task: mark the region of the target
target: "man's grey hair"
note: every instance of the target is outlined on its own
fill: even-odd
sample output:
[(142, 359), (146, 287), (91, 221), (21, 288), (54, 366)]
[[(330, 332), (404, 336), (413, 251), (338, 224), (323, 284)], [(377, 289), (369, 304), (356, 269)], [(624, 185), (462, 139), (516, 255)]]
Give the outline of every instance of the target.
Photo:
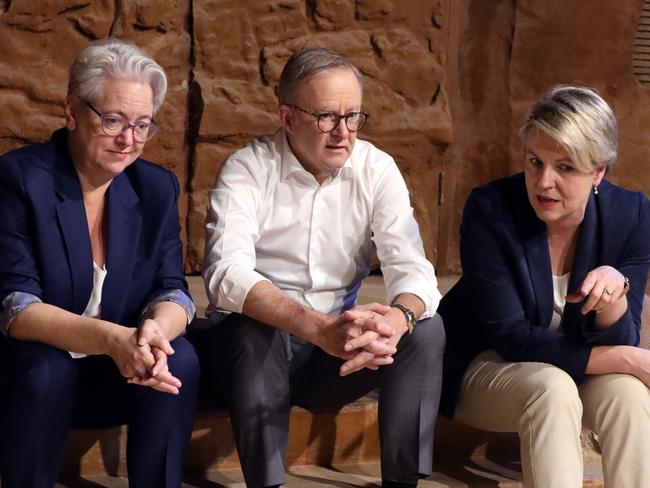
[(337, 69), (350, 69), (356, 78), (362, 91), (363, 91), (363, 76), (357, 67), (352, 64), (343, 54), (326, 48), (310, 48), (299, 51), (293, 54), (285, 66), (281, 74), (279, 81), (278, 90), (279, 102), (282, 104), (295, 104), (299, 85), (303, 82), (326, 71)]
[(70, 69), (68, 88), (68, 96), (74, 96), (87, 101), (91, 101), (101, 95), (106, 82), (111, 79), (141, 81), (149, 84), (153, 94), (153, 113), (155, 114), (163, 103), (167, 89), (167, 79), (163, 68), (141, 49), (134, 45), (114, 38), (107, 38), (95, 42), (80, 52)]
[(525, 145), (527, 135), (532, 128), (537, 128), (556, 140), (566, 150), (577, 170), (589, 172), (604, 166), (609, 169), (616, 163), (618, 131), (617, 124), (613, 111), (603, 98), (592, 89), (580, 86), (556, 85), (540, 97), (533, 105), (520, 130), (520, 135)]

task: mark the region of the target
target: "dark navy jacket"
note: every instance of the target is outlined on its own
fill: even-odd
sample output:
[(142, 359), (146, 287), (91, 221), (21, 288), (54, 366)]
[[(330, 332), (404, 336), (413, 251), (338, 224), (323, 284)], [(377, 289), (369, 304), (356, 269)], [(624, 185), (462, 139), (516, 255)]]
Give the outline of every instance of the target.
[(552, 364), (567, 372), (578, 383), (583, 379), (592, 346), (601, 345), (638, 345), (642, 305), (650, 261), (650, 204), (644, 194), (629, 191), (603, 180), (598, 195), (590, 195), (584, 218), (580, 228), (569, 285), (569, 293), (575, 291), (588, 272), (601, 265), (612, 266), (629, 278), (628, 309), (621, 319), (603, 332), (593, 328), (594, 311), (584, 316), (580, 313), (581, 304), (566, 303), (561, 331), (549, 330), (553, 308), (553, 291), (551, 265), (545, 224), (537, 218), (527, 198), (523, 172), (476, 189), (470, 194), (464, 210), (461, 228), (461, 261), (464, 275), (442, 300), (439, 311), (444, 320), (447, 337), (447, 347), (444, 363), (444, 381), (441, 412), (452, 417), (463, 374), (472, 359), (482, 351), (493, 348), (507, 361), (534, 361)]
[[(45, 302), (78, 314), (84, 313), (93, 285), (93, 263), (91, 246), (80, 184), (71, 160), (66, 141), (67, 133), (64, 129), (55, 132), (50, 143), (32, 145), (9, 152), (0, 158), (0, 303), (10, 292), (21, 291), (35, 295)], [(101, 301), (102, 319), (125, 325), (135, 326), (144, 307), (153, 296), (168, 290), (179, 289), (189, 296), (182, 265), (182, 247), (177, 206), (179, 185), (174, 173), (139, 158), (113, 179), (107, 191), (106, 204), (107, 243), (106, 248), (106, 275)]]

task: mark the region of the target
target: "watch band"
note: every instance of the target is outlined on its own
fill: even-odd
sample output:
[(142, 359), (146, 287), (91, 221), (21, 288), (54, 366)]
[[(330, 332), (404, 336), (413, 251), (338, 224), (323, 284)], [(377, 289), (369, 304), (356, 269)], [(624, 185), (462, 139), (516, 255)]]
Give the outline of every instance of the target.
[(417, 321), (414, 313), (404, 305), (395, 303), (390, 306), (399, 309), (404, 315), (406, 319), (408, 332), (409, 334), (413, 332), (413, 330), (416, 325)]
[(619, 299), (626, 295), (629, 290), (630, 286), (629, 279), (627, 276), (624, 276), (624, 285), (623, 289), (618, 297)]

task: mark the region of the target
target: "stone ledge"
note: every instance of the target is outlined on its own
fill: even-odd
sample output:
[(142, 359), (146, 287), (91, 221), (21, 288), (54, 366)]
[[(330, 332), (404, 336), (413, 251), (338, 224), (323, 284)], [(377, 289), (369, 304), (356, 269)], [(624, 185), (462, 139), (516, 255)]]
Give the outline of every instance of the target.
[[(292, 408), (286, 463), (288, 468), (309, 465), (325, 466), (376, 463), (379, 459), (379, 448), (376, 399), (365, 397), (334, 413), (312, 413), (299, 407)], [(493, 433), (479, 430), (440, 416), (436, 423), (435, 446), (435, 480), (448, 480), (435, 486), (481, 486), (520, 487), (519, 443), (516, 434)], [(72, 432), (68, 443), (62, 475), (66, 478), (103, 475), (122, 476), (126, 474), (125, 462), (126, 428), (121, 428)], [(188, 477), (205, 479), (213, 473), (239, 468), (229, 419), (224, 411), (203, 408), (198, 414), (186, 462)], [(602, 487), (602, 473), (597, 445), (593, 433), (584, 429), (582, 438), (585, 466), (585, 487)], [(370, 277), (364, 284), (360, 293), (360, 302), (384, 301), (382, 277)], [(201, 316), (207, 302), (200, 277), (193, 276), (188, 281)], [(647, 330), (650, 323), (650, 310), (644, 306), (643, 325), (643, 343), (647, 344), (650, 339)], [(441, 277), (440, 289), (445, 292), (456, 282), (457, 277)], [(643, 305), (647, 305), (650, 299), (647, 295)]]

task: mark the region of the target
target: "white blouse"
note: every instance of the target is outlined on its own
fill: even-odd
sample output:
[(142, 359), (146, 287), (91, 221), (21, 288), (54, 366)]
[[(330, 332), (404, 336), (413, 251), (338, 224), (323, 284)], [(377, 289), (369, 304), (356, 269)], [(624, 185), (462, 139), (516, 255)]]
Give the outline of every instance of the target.
[[(101, 299), (103, 286), (107, 273), (106, 267), (100, 267), (93, 261), (93, 288), (87, 305), (82, 315), (93, 318), (101, 318)], [(73, 352), (69, 352), (73, 358), (82, 358), (87, 356), (86, 354)]]
[(566, 296), (568, 292), (568, 285), (570, 276), (570, 272), (560, 276), (553, 275), (553, 313), (549, 329), (552, 330), (561, 330), (561, 325), (562, 317), (566, 301)]

